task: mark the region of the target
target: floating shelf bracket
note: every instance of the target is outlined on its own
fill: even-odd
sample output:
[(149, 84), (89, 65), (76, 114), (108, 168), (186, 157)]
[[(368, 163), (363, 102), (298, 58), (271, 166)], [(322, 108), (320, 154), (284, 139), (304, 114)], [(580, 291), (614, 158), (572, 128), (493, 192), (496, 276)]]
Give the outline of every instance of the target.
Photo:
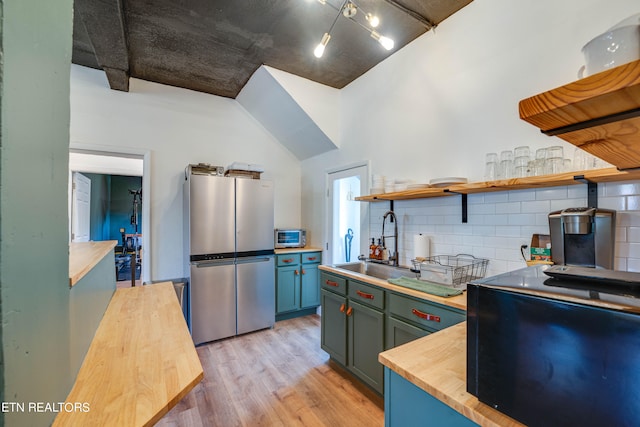
[(461, 195), (461, 205), (462, 223), (467, 223), (468, 221), (468, 216), (467, 197), (467, 193), (462, 193), (454, 191), (452, 191), (449, 189), (445, 189), (444, 192)]
[(574, 176), (574, 180), (587, 184), (587, 202), (589, 207), (598, 208), (598, 184), (585, 178), (583, 174)]
[(577, 123), (548, 130), (541, 130), (542, 133), (548, 136), (555, 136), (596, 126), (600, 126), (618, 121), (634, 118), (640, 116), (640, 108), (638, 108), (627, 111), (608, 115), (603, 117), (592, 119)]

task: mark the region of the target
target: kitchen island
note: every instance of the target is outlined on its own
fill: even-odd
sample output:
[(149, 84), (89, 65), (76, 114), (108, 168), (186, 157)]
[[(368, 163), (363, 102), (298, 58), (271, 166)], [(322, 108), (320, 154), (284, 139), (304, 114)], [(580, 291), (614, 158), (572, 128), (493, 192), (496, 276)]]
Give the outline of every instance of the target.
[[(386, 351), (379, 355), (379, 360), (385, 367), (385, 427), (398, 427), (408, 425), (459, 426), (508, 427), (524, 426), (523, 424), (480, 402), (477, 398), (466, 391), (466, 321), (438, 332)], [(431, 420), (431, 424), (425, 424), (426, 420)]]
[(135, 426), (149, 426), (154, 424), (190, 391), (203, 377), (203, 370), (187, 327), (172, 282), (118, 289), (111, 300), (85, 358), (75, 383), (53, 425), (57, 426), (102, 425)]

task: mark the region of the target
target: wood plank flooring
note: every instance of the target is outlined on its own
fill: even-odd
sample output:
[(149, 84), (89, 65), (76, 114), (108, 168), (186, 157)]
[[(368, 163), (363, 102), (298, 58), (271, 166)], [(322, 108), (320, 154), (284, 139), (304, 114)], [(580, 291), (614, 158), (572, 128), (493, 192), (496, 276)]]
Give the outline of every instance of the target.
[(273, 328), (196, 347), (204, 370), (204, 379), (156, 425), (159, 426), (202, 427), (217, 426), (223, 427), (242, 426), (300, 426), (363, 427), (384, 426), (383, 399), (361, 384), (328, 358), (328, 354), (320, 349), (320, 316), (313, 315), (277, 322)]

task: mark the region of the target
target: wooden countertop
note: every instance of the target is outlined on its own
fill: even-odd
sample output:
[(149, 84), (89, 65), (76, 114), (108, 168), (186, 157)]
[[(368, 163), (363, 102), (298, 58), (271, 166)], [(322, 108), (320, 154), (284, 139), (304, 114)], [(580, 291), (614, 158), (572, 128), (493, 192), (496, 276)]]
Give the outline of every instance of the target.
[(70, 243), (69, 248), (69, 273), (70, 287), (72, 287), (94, 267), (116, 246), (117, 241), (116, 240), (105, 241)]
[(322, 248), (309, 247), (305, 247), (303, 248), (285, 248), (275, 249), (275, 253), (276, 255), (281, 254), (294, 253), (315, 252), (322, 252)]
[(379, 362), (415, 385), (452, 408), (474, 422), (484, 427), (515, 427), (524, 425), (482, 403), (474, 396), (466, 391), (466, 321), (379, 354)]
[(444, 305), (454, 308), (466, 311), (467, 307), (467, 297), (465, 291), (460, 295), (446, 298), (392, 284), (385, 280), (350, 271), (345, 269), (336, 268), (329, 265), (320, 265), (319, 269), (332, 273), (347, 277), (367, 283), (399, 293), (438, 303)]
[(98, 328), (73, 387), (65, 402), (69, 403), (84, 402), (89, 405), (89, 412), (60, 412), (54, 422), (53, 426), (86, 426), (90, 425), (147, 426), (153, 425), (189, 392), (203, 377), (203, 370), (187, 327), (172, 283), (165, 282), (157, 284), (117, 289)]

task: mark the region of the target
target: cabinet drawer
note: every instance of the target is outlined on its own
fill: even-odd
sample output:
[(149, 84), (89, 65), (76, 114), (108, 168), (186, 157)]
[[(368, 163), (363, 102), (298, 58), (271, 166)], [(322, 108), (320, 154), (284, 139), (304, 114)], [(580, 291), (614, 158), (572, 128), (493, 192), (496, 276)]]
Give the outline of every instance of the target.
[(321, 277), (321, 284), (322, 288), (332, 291), (341, 295), (346, 295), (347, 287), (345, 278), (322, 272)]
[(321, 261), (321, 252), (312, 252), (308, 253), (303, 253), (301, 254), (302, 258), (302, 262), (303, 264), (312, 263), (320, 263)]
[(428, 328), (432, 330), (440, 330), (466, 320), (466, 313), (445, 307), (441, 305), (429, 302), (416, 300), (408, 297), (391, 293), (389, 297), (389, 311), (392, 316), (403, 318), (411, 322)]
[(348, 294), (349, 298), (355, 301), (383, 310), (384, 308), (384, 290), (353, 280), (349, 281)]
[(292, 253), (288, 254), (281, 254), (277, 255), (277, 267), (284, 266), (296, 265), (300, 264), (300, 254), (298, 253)]

